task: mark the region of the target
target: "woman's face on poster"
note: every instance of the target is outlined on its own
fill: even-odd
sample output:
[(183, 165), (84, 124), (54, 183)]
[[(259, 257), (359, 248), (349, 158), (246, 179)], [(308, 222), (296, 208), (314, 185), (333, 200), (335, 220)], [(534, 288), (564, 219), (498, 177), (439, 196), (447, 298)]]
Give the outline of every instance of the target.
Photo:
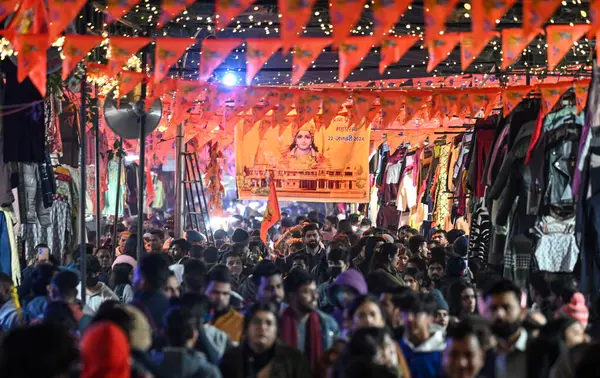
[(302, 150), (306, 150), (310, 149), (311, 146), (313, 141), (312, 137), (309, 131), (304, 130), (300, 130), (297, 134), (295, 138), (295, 142), (298, 149)]

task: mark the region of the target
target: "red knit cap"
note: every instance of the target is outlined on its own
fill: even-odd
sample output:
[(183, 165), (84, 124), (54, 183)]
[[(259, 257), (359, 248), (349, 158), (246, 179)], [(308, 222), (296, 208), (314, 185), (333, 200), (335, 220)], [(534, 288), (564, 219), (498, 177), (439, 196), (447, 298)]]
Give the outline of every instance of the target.
[(93, 326), (85, 332), (81, 341), (81, 354), (83, 367), (82, 371), (81, 378), (131, 378), (130, 348), (127, 337), (122, 329), (110, 322), (101, 322)]
[(586, 328), (588, 324), (589, 311), (585, 303), (585, 299), (582, 293), (575, 293), (572, 298), (570, 302), (562, 306), (556, 313), (556, 317), (565, 317), (573, 319), (578, 322), (582, 323)]

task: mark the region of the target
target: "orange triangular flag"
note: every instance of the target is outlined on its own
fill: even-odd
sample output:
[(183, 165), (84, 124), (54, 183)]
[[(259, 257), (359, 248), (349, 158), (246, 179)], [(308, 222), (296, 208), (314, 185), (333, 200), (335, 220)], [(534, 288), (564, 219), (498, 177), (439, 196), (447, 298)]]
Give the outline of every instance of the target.
[(370, 37), (349, 37), (340, 45), (339, 52), (339, 82), (343, 83), (352, 71), (360, 64), (363, 59), (369, 52), (375, 41), (374, 37), (368, 36)]
[(553, 107), (559, 100), (564, 93), (573, 86), (573, 82), (570, 82), (563, 82), (548, 84), (540, 84), (539, 87), (541, 94), (543, 106), (544, 115), (552, 111)]
[(127, 71), (123, 71), (120, 73), (119, 88), (119, 93), (120, 97), (124, 97), (126, 95), (136, 87), (146, 77), (144, 73), (139, 72)]
[(106, 19), (107, 23), (113, 22), (121, 18), (129, 12), (135, 5), (139, 4), (141, 0), (107, 0), (107, 6), (105, 10), (108, 14)]
[(590, 28), (587, 34), (589, 38), (593, 38), (598, 30), (600, 30), (600, 0), (590, 0), (589, 5), (588, 18), (590, 22)]
[(288, 52), (294, 45), (298, 43), (302, 30), (309, 21), (312, 15), (312, 9), (316, 0), (278, 0), (279, 10), (282, 16), (280, 20), (280, 37), (282, 42), (282, 46), (284, 54)]
[(589, 25), (584, 24), (582, 25), (551, 25), (546, 28), (546, 38), (548, 46), (547, 50), (548, 66), (548, 70), (551, 71), (557, 66), (575, 42), (582, 38), (589, 29)]
[(141, 37), (118, 37), (110, 37), (109, 41), (111, 52), (111, 56), (109, 60), (109, 68), (111, 75), (115, 75), (122, 70), (124, 66), (130, 58), (146, 45), (151, 42), (151, 38)]
[(469, 97), (471, 104), (471, 113), (473, 117), (477, 116), (482, 109), (483, 111), (483, 118), (487, 118), (493, 109), (497, 101), (500, 90), (497, 88), (486, 88), (482, 89), (475, 89), (469, 91)]
[(252, 86), (247, 88), (246, 95), (243, 99), (242, 108), (243, 110), (247, 110), (253, 108), (257, 104), (262, 101), (265, 96), (266, 96), (270, 90), (271, 92), (271, 88), (261, 87), (256, 87)]
[(165, 94), (175, 91), (177, 87), (177, 80), (168, 77), (163, 79), (160, 83), (154, 83), (151, 81), (148, 82), (146, 102), (146, 107), (149, 108), (152, 104), (155, 99), (159, 98)]
[(495, 20), (500, 20), (506, 13), (516, 2), (516, 0), (496, 0), (492, 1), (484, 0), (471, 0), (471, 9), (472, 31), (475, 36), (479, 36), (484, 35), (495, 30), (497, 24)]
[(181, 13), (188, 7), (194, 4), (195, 0), (162, 0), (161, 5), (161, 13), (158, 20), (157, 24), (157, 28), (159, 29), (165, 26), (169, 21), (177, 16)]
[(22, 0), (0, 0), (0, 22), (4, 21), (4, 19), (10, 15), (16, 9), (19, 4), (23, 2)]
[(427, 68), (427, 72), (433, 71), (438, 64), (445, 60), (454, 49), (460, 40), (461, 36), (461, 33), (445, 33), (445, 34), (434, 37), (432, 39), (428, 44), (429, 60)]
[(509, 115), (524, 98), (528, 95), (532, 88), (529, 86), (516, 86), (510, 87), (504, 89), (502, 93), (503, 109), (503, 116), (505, 117)]
[(306, 71), (317, 58), (325, 47), (331, 44), (332, 40), (328, 38), (301, 38), (296, 40), (296, 44), (294, 47), (294, 52), (292, 56), (293, 61), (292, 72), (292, 86), (298, 83)]
[(357, 126), (361, 125), (363, 120), (368, 114), (373, 104), (378, 97), (379, 93), (374, 91), (366, 90), (362, 90), (353, 92), (352, 96), (353, 104), (353, 119)]
[(52, 43), (58, 39), (67, 27), (79, 13), (86, 1), (87, 0), (48, 0), (49, 19), (48, 26), (49, 42)]
[(242, 39), (205, 39), (202, 44), (202, 51), (199, 76), (201, 80), (207, 81), (213, 72), (226, 58), (233, 49), (242, 43)]
[(44, 98), (46, 94), (46, 74), (47, 61), (46, 52), (48, 44), (48, 34), (20, 34), (15, 40), (15, 50), (19, 53), (17, 75), (18, 81), (23, 82), (28, 75), (32, 82)]
[(505, 70), (518, 59), (522, 52), (529, 44), (538, 33), (539, 32), (533, 32), (529, 34), (525, 34), (524, 29), (514, 28), (502, 29), (502, 54), (503, 52), (502, 69)]
[(332, 120), (337, 116), (339, 111), (343, 105), (348, 99), (349, 95), (347, 91), (341, 90), (324, 90), (322, 93), (322, 127), (328, 128)]
[(586, 108), (589, 90), (589, 87), (591, 83), (591, 79), (586, 79), (582, 80), (578, 80), (574, 82), (574, 90), (576, 98), (576, 103), (578, 113), (582, 111)]
[(267, 245), (268, 230), (276, 224), (281, 218), (281, 213), (278, 200), (276, 191), (275, 180), (271, 177), (269, 187), (269, 193), (268, 200), (260, 230), (260, 237), (263, 242)]
[(247, 9), (255, 0), (239, 0), (235, 1), (227, 0), (216, 0), (215, 6), (216, 10), (216, 26), (218, 30), (224, 29), (232, 20)]
[(401, 112), (404, 101), (404, 97), (403, 92), (398, 92), (393, 91), (389, 92), (382, 92), (382, 95), (380, 97), (381, 110), (382, 114), (382, 127), (387, 128), (391, 126)]
[(62, 81), (66, 80), (68, 76), (78, 63), (85, 58), (90, 50), (95, 46), (101, 43), (103, 39), (101, 36), (83, 35), (67, 35), (64, 40), (63, 51), (64, 58), (62, 62)]
[(405, 107), (406, 117), (405, 121), (407, 122), (411, 120), (415, 116), (423, 109), (423, 105), (431, 101), (432, 95), (432, 91), (407, 91), (405, 95)]
[(481, 52), (485, 47), (491, 40), (493, 38), (498, 36), (499, 34), (496, 32), (491, 31), (484, 34), (468, 33), (461, 33), (461, 37), (460, 41), (461, 45), (461, 67), (464, 72), (468, 67), (471, 63)]
[(441, 32), (445, 30), (445, 23), (447, 19), (453, 12), (459, 1), (457, 0), (440, 1), (436, 0), (424, 0), (425, 10), (425, 44), (429, 44), (439, 37)]
[(373, 36), (378, 39), (382, 38), (388, 35), (390, 29), (393, 29), (396, 22), (404, 13), (412, 2), (412, 0), (373, 0)]
[(260, 120), (258, 127), (259, 135), (259, 140), (261, 140), (262, 141), (264, 137), (268, 130), (272, 128), (273, 126), (272, 120), (268, 119), (269, 118), (265, 118)]
[(386, 68), (391, 64), (398, 62), (420, 38), (417, 36), (402, 35), (404, 36), (394, 36), (384, 39), (381, 44), (381, 49), (379, 69), (379, 73), (383, 74)]
[(330, 0), (329, 5), (330, 20), (333, 27), (333, 36), (334, 44), (336, 47), (347, 41), (347, 38), (353, 28), (360, 19), (366, 0)]
[(278, 107), (275, 111), (275, 119), (278, 124), (281, 124), (285, 122), (285, 118), (292, 109), (296, 101), (297, 96), (301, 94), (300, 92), (293, 90), (279, 90), (279, 103)]
[(321, 101), (321, 96), (319, 96), (318, 92), (310, 90), (306, 90), (308, 91), (303, 91), (298, 95), (296, 105), (297, 119), (300, 126), (301, 126), (308, 122), (317, 115), (320, 109)]
[(197, 81), (177, 80), (177, 85), (173, 117), (175, 120), (171, 123), (177, 124), (186, 119), (188, 110), (193, 106), (193, 103), (196, 99), (205, 97), (205, 85), (202, 83)]
[(281, 46), (282, 44), (280, 39), (246, 39), (246, 81), (247, 85), (251, 85), (253, 79), (260, 70), (263, 65), (270, 59)]
[(176, 63), (181, 56), (185, 53), (187, 49), (196, 43), (196, 39), (182, 38), (157, 38), (156, 40), (154, 80), (155, 83), (159, 83), (168, 73), (171, 66)]
[(533, 32), (538, 29), (543, 27), (560, 5), (563, 0), (523, 0), (523, 20), (522, 22), (524, 34), (528, 34)]

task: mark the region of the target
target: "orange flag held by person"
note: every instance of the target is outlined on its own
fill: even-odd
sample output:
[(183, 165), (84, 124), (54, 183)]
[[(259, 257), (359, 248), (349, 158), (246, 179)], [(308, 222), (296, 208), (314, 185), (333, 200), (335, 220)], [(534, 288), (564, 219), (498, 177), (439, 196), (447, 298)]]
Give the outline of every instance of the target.
[(554, 70), (576, 41), (583, 37), (590, 27), (584, 24), (585, 25), (551, 25), (546, 28), (546, 33), (548, 48), (547, 47), (548, 70), (550, 71)]
[(388, 66), (401, 60), (401, 59), (420, 38), (417, 36), (402, 35), (404, 36), (394, 36), (384, 39), (381, 43), (381, 49), (379, 69), (379, 73), (383, 74), (385, 70)]
[(347, 38), (351, 31), (360, 19), (366, 0), (330, 0), (330, 6), (329, 10), (331, 23), (333, 26), (333, 35), (334, 45), (337, 47), (348, 40)]
[(202, 51), (199, 76), (201, 80), (205, 81), (209, 79), (213, 72), (226, 58), (230, 54), (232, 50), (243, 42), (241, 39), (207, 39), (202, 42)]
[(157, 28), (159, 29), (165, 26), (170, 20), (174, 18), (180, 14), (188, 7), (194, 4), (195, 0), (162, 0), (161, 5), (161, 13), (158, 20), (157, 24)]
[(429, 53), (429, 60), (427, 68), (427, 72), (433, 71), (437, 65), (443, 61), (448, 58), (449, 54), (454, 50), (461, 38), (461, 33), (446, 33), (433, 38), (427, 45)]
[(260, 237), (262, 241), (266, 244), (267, 242), (268, 230), (278, 222), (281, 218), (281, 213), (278, 200), (276, 191), (275, 182), (272, 177), (270, 181), (269, 195), (268, 200), (260, 230)]
[(101, 36), (83, 35), (67, 35), (64, 42), (63, 49), (64, 58), (62, 62), (62, 81), (66, 80), (68, 76), (78, 63), (85, 58), (90, 50), (101, 43), (103, 39)]
[(43, 98), (46, 94), (47, 61), (46, 52), (48, 44), (48, 34), (23, 34), (15, 38), (15, 50), (19, 53), (17, 61), (18, 63), (17, 76), (18, 82), (23, 82), (28, 76)]
[(49, 20), (48, 26), (49, 42), (52, 43), (60, 37), (62, 33), (77, 16), (82, 8), (85, 4), (87, 0), (48, 0)]
[(393, 29), (396, 22), (405, 12), (412, 2), (412, 0), (373, 0), (373, 36), (378, 39), (385, 37), (389, 34), (390, 29)]
[(133, 7), (141, 2), (141, 0), (107, 0), (106, 12), (108, 15), (106, 19), (107, 23), (113, 22), (121, 18), (129, 12)]
[(349, 37), (340, 45), (339, 52), (339, 82), (343, 83), (354, 69), (359, 65), (365, 56), (369, 53), (375, 42), (375, 37)]
[(151, 39), (146, 37), (137, 37), (133, 38), (127, 37), (111, 36), (109, 40), (111, 55), (109, 61), (109, 68), (111, 75), (116, 76), (123, 68), (129, 59), (141, 49), (149, 43), (151, 42)]
[(309, 22), (312, 15), (313, 6), (316, 0), (278, 0), (278, 6), (281, 14), (280, 25), (280, 35), (282, 43), (283, 52), (287, 53), (298, 41), (305, 25)]
[(155, 63), (154, 82), (159, 83), (168, 73), (171, 66), (175, 64), (186, 51), (189, 48), (195, 44), (197, 40), (186, 38), (156, 38)]
[(227, 0), (216, 0), (215, 4), (216, 14), (216, 26), (219, 31), (223, 29), (236, 17), (247, 9), (256, 0), (239, 0), (235, 1)]
[(254, 78), (261, 68), (277, 51), (281, 46), (281, 39), (246, 39), (246, 81), (247, 85), (251, 85)]
[(531, 42), (536, 35), (539, 34), (537, 30), (528, 34), (523, 29), (515, 28), (507, 28), (502, 30), (502, 55), (503, 53), (502, 69), (504, 70), (517, 61), (523, 51)]
[[(332, 40), (327, 38), (302, 38), (297, 40), (294, 48), (294, 52), (292, 56), (293, 61), (292, 70), (292, 85), (296, 85), (308, 69), (318, 57), (325, 47), (332, 43)], [(285, 47), (285, 40), (284, 42), (284, 49)]]
[(543, 27), (552, 16), (563, 0), (523, 0), (523, 29), (525, 34), (531, 33), (538, 29)]

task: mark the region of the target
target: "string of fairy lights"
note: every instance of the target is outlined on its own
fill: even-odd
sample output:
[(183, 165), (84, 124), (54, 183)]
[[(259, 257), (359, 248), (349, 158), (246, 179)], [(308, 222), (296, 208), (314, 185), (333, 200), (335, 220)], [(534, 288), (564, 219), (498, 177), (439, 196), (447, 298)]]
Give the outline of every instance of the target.
[[(348, 80), (370, 81), (380, 86), (390, 79), (430, 76), (448, 76), (472, 73), (494, 73), (498, 75), (526, 74), (535, 75), (574, 75), (573, 66), (582, 66), (578, 73), (583, 73), (591, 65), (595, 41), (584, 38), (574, 44), (566, 58), (552, 73), (547, 71), (546, 50), (548, 46), (543, 35), (538, 35), (522, 53), (521, 59), (506, 72), (500, 72), (497, 68), (502, 60), (502, 46), (500, 38), (494, 38), (465, 72), (461, 70), (458, 48), (430, 74), (424, 73), (429, 55), (422, 42), (424, 37), (423, 11), (424, 5), (422, 1), (415, 1), (399, 19), (388, 35), (408, 35), (417, 36), (421, 39), (398, 63), (390, 65), (382, 76), (378, 72), (379, 48), (375, 45), (360, 66), (350, 74)], [(99, 53), (90, 53), (90, 57), (103, 57), (97, 61), (101, 64), (109, 53), (109, 39), (111, 35), (136, 36), (152, 29), (152, 36), (191, 37), (195, 35), (198, 41), (179, 62), (179, 69), (173, 69), (171, 75), (188, 79), (197, 78), (201, 51), (201, 40), (208, 38), (278, 38), (281, 16), (274, 0), (252, 6), (230, 23), (226, 29), (217, 31), (215, 27), (216, 16), (212, 2), (197, 2), (187, 9), (161, 29), (157, 29), (160, 12), (160, 1), (143, 0), (122, 18), (123, 22), (110, 25), (102, 22), (87, 22), (88, 32), (105, 37)], [(299, 85), (304, 86), (329, 84), (337, 86), (338, 54), (330, 48), (326, 48), (307, 72)], [(284, 85), (290, 82), (292, 66), (292, 56), (278, 53), (261, 68), (253, 83), (257, 85)], [(548, 24), (589, 24), (588, 5), (579, 0), (564, 0)], [(333, 30), (326, 1), (318, 0), (314, 7), (311, 19), (302, 32), (303, 36), (330, 38)], [(242, 84), (245, 71), (245, 44), (240, 44), (213, 74), (215, 80), (220, 80), (229, 73), (235, 74), (237, 84)], [(446, 32), (470, 31), (471, 13), (471, 3), (465, 2), (458, 5), (447, 22)], [(368, 1), (365, 6), (360, 20), (351, 32), (351, 36), (373, 36), (373, 5)], [(507, 27), (520, 27), (522, 19), (521, 2), (517, 3), (501, 20), (496, 20), (498, 31)], [(15, 51), (7, 40), (0, 39), (0, 60), (15, 55)], [(93, 2), (94, 20), (103, 20), (104, 5)], [(139, 57), (133, 57), (128, 68), (141, 71)], [(60, 43), (54, 45), (60, 47)]]

